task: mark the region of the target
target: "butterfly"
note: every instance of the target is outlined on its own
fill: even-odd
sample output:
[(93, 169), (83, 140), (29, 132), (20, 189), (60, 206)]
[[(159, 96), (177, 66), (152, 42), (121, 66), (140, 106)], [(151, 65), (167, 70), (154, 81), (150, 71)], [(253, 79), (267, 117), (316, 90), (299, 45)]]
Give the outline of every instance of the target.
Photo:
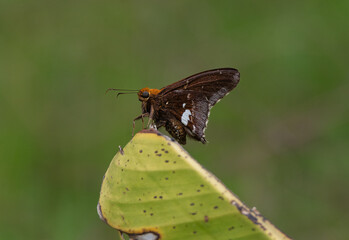
[[(165, 127), (168, 133), (182, 145), (186, 144), (186, 136), (203, 143), (207, 142), (205, 138), (205, 130), (207, 126), (210, 109), (233, 89), (236, 87), (240, 79), (240, 74), (238, 70), (233, 68), (219, 68), (198, 73), (176, 82), (160, 89), (151, 89), (147, 87), (137, 91), (139, 101), (141, 101), (142, 114), (135, 118), (133, 122), (133, 129), (135, 126), (135, 121), (147, 117), (149, 117), (148, 126), (155, 128)], [(136, 90), (124, 90), (117, 95), (131, 93)], [(107, 89), (112, 90), (120, 91), (123, 89)]]

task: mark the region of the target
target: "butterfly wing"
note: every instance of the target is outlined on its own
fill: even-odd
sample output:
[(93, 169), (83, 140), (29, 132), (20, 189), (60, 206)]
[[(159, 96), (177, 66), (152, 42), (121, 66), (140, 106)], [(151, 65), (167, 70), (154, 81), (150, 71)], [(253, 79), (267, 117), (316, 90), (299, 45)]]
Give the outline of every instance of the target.
[(225, 68), (223, 69), (219, 69), (211, 70), (196, 74), (187, 78), (174, 83), (162, 89), (159, 95), (163, 100), (165, 109), (179, 121), (184, 125), (187, 132), (190, 136), (200, 141), (206, 142), (204, 132), (207, 125), (210, 110), (217, 102), (231, 91), (238, 84), (240, 77), (238, 70), (231, 68)]

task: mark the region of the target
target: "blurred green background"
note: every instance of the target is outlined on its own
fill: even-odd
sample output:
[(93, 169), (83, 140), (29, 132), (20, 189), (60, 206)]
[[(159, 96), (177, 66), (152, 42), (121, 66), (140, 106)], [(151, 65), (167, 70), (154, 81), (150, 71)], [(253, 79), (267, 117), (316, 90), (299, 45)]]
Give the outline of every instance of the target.
[(190, 141), (185, 147), (196, 159), (219, 178), (250, 207), (255, 206), (267, 218), (287, 234), (296, 239), (348, 239), (349, 167), (349, 76), (348, 72), (349, 40), (349, 1), (302, 1), (296, 2), (274, 1), (85, 1), (39, 1), (1, 0), (0, 5), (0, 179), (1, 196), (0, 239), (117, 239), (116, 232), (99, 219), (96, 210), (102, 178), (119, 145), (123, 146), (131, 139), (132, 119), (140, 113), (140, 103), (135, 95), (125, 95), (116, 100), (114, 94), (105, 95), (105, 90), (110, 87), (137, 89), (148, 87), (159, 88), (200, 71), (221, 67), (235, 67), (241, 71), (241, 83), (231, 94), (213, 108), (206, 134), (209, 144)]

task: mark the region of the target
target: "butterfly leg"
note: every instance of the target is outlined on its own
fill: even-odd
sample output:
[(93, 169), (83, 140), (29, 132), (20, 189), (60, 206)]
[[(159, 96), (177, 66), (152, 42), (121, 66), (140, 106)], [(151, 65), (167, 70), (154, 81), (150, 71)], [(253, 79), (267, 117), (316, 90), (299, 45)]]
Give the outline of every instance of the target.
[(149, 117), (147, 127), (148, 129), (151, 124), (153, 120), (154, 112), (154, 108), (155, 107), (151, 106)]
[(149, 115), (149, 113), (144, 113), (140, 115), (133, 120), (133, 125), (132, 136), (134, 136), (135, 122), (137, 120), (142, 119), (142, 129), (144, 129), (144, 119), (142, 118), (150, 116)]

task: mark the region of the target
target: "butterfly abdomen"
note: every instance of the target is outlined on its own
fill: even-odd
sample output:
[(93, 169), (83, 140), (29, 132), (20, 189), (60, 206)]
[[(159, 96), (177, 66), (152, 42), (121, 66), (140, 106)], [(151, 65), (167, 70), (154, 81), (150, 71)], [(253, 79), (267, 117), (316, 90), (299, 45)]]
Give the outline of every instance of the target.
[(171, 118), (166, 121), (165, 127), (168, 132), (181, 144), (184, 145), (186, 144), (186, 132), (181, 122), (174, 118)]

